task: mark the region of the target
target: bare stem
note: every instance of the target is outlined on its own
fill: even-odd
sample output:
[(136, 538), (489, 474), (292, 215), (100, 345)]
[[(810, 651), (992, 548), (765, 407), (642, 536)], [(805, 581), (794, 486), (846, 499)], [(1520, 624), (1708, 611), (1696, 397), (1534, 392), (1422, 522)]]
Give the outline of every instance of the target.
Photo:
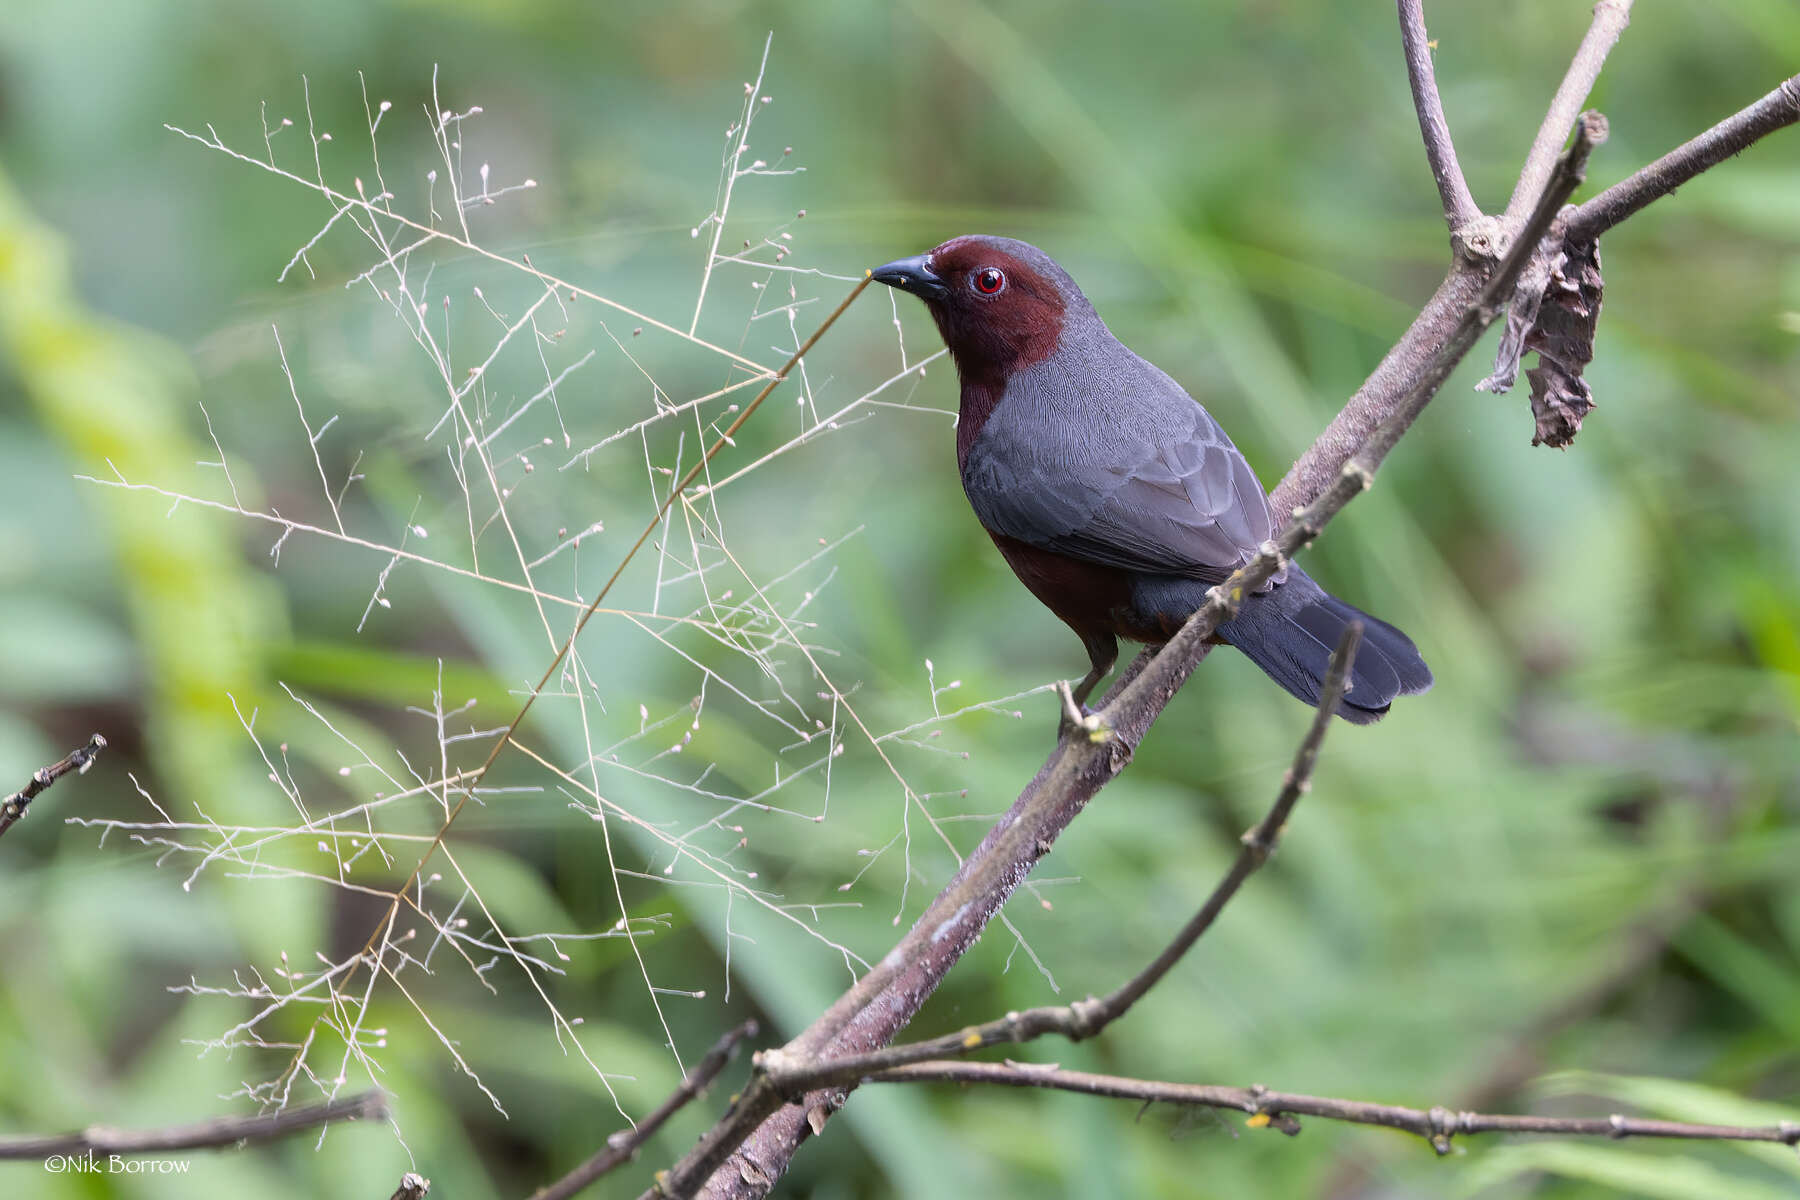
[(31, 801), (63, 776), (72, 772), (79, 774), (85, 773), (108, 743), (103, 736), (95, 732), (90, 738), (89, 742), (55, 763), (35, 771), (25, 787), (0, 801), (0, 836), (4, 834), (13, 824), (25, 815)]
[(1412, 96), (1429, 164), (1442, 202), (1446, 222), (1452, 234), (1482, 215), (1470, 191), (1458, 161), (1435, 79), (1431, 47), (1426, 33), (1421, 0), (1398, 0), (1398, 13)]
[(1543, 193), (1558, 157), (1610, 53), (1629, 21), (1633, 0), (1598, 0), (1594, 7), (1593, 20), (1553, 98), (1532, 145), (1502, 220), (1510, 229), (1522, 223), (1538, 197)]
[(1800, 120), (1800, 74), (1783, 82), (1761, 99), (1583, 203), (1567, 218), (1567, 234), (1572, 241), (1591, 241), (1658, 198), (1665, 196), (1701, 173), (1735, 155), (1763, 137)]
[(1615, 1139), (1634, 1137), (1761, 1142), (1800, 1146), (1800, 1123), (1786, 1122), (1771, 1126), (1723, 1126), (1648, 1119), (1615, 1114), (1599, 1118), (1564, 1118), (1548, 1116), (1455, 1112), (1439, 1106), (1428, 1110), (1274, 1091), (1258, 1086), (1243, 1088), (1141, 1080), (1023, 1064), (958, 1061), (927, 1061), (896, 1068), (871, 1077), (870, 1082), (910, 1082), (937, 1081), (1054, 1089), (1143, 1101), (1236, 1110), (1250, 1114), (1250, 1126), (1274, 1128), (1291, 1136), (1300, 1133), (1299, 1115), (1403, 1130), (1425, 1138), (1440, 1155), (1450, 1153), (1452, 1137), (1469, 1134), (1498, 1133), (1593, 1136)]
[(370, 1091), (348, 1098), (306, 1107), (246, 1117), (222, 1117), (157, 1130), (131, 1131), (95, 1126), (61, 1135), (33, 1135), (0, 1137), (0, 1160), (30, 1160), (59, 1155), (131, 1155), (190, 1149), (231, 1147), (241, 1142), (257, 1142), (277, 1139), (333, 1123), (360, 1120), (386, 1121), (388, 1114), (386, 1096), (379, 1091)]
[(702, 1093), (734, 1058), (740, 1044), (758, 1033), (757, 1022), (750, 1020), (727, 1032), (686, 1075), (678, 1088), (651, 1113), (630, 1129), (617, 1132), (608, 1137), (604, 1148), (565, 1176), (535, 1193), (531, 1200), (565, 1200), (617, 1167), (632, 1160), (642, 1146), (678, 1111)]

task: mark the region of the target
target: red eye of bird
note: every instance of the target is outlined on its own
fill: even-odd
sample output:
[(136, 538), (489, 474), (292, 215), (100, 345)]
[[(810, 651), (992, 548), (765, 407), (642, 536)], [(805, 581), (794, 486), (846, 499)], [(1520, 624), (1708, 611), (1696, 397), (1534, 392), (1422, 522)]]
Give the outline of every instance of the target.
[(979, 270), (972, 277), (973, 286), (979, 293), (990, 296), (997, 294), (1005, 287), (1006, 279), (1002, 271), (994, 267), (987, 267)]

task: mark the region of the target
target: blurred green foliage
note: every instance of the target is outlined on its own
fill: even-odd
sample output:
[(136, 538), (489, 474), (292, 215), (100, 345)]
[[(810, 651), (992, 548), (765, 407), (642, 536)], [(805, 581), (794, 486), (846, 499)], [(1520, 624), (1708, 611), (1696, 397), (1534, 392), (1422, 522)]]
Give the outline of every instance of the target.
[[(97, 770), (46, 795), (0, 845), (0, 1120), (6, 1130), (167, 1123), (244, 1105), (221, 1098), (282, 1070), (279, 1052), (198, 1053), (256, 1004), (167, 989), (355, 953), (383, 911), (367, 898), (302, 877), (198, 864), (61, 818), (154, 819), (134, 780), (167, 809), (250, 827), (294, 820), (243, 724), (320, 807), (370, 798), (355, 744), (435, 772), (432, 691), (479, 728), (506, 722), (573, 615), (454, 575), (401, 565), (370, 604), (388, 554), (292, 535), (244, 518), (78, 480), (117, 478), (227, 500), (215, 435), (244, 507), (330, 527), (317, 474), (363, 476), (344, 504), (351, 533), (452, 561), (510, 578), (503, 530), (485, 532), (474, 564), (440, 437), (444, 384), (362, 273), (372, 251), (341, 227), (278, 284), (280, 270), (332, 214), (320, 196), (162, 129), (207, 130), (260, 159), (263, 102), (277, 159), (310, 177), (302, 77), (333, 186), (371, 175), (363, 95), (385, 100), (381, 169), (400, 202), (422, 212), (433, 80), (497, 183), (538, 182), (468, 216), (478, 242), (684, 328), (693, 311), (722, 141), (773, 29), (756, 153), (790, 144), (805, 174), (740, 180), (723, 248), (787, 227), (797, 263), (841, 275), (971, 230), (1029, 237), (1066, 264), (1119, 335), (1206, 401), (1271, 485), (1378, 359), (1440, 275), (1448, 247), (1411, 111), (1392, 13), (1380, 5), (973, 3), (244, 3), (15, 0), (0, 22), (0, 791), (100, 729), (114, 745)], [(1800, 135), (1783, 133), (1607, 237), (1594, 414), (1569, 453), (1532, 450), (1525, 397), (1474, 395), (1471, 362), (1308, 562), (1334, 590), (1414, 633), (1440, 682), (1373, 730), (1337, 729), (1280, 854), (1168, 982), (1096, 1043), (1020, 1052), (1071, 1067), (1393, 1101), (1769, 1122), (1800, 1106), (1800, 367)], [(542, 998), (505, 962), (479, 980), (446, 954), (428, 975), (376, 990), (367, 1017), (402, 1135), (356, 1127), (267, 1149), (195, 1155), (185, 1178), (51, 1176), (35, 1163), (0, 1167), (0, 1195), (377, 1195), (414, 1167), (452, 1196), (518, 1196), (573, 1165), (621, 1122), (659, 1100), (716, 1034), (751, 1013), (777, 1037), (801, 1029), (849, 980), (844, 960), (787, 919), (683, 878), (646, 829), (571, 815), (594, 737), (653, 721), (673, 741), (698, 690), (710, 697), (681, 754), (653, 770), (740, 796), (807, 761), (722, 682), (777, 696), (718, 641), (607, 615), (582, 640), (603, 713), (547, 700), (521, 736), (576, 779), (504, 758), (497, 793), (465, 814), (432, 871), (466, 876), (507, 931), (607, 931), (627, 912), (647, 937), (559, 944), (566, 976), (540, 976), (604, 1080), (552, 1029)], [(1774, 1198), (1800, 1186), (1794, 1154), (1759, 1146), (1471, 1142), (1440, 1162), (1414, 1139), (1314, 1122), (1293, 1141), (1237, 1121), (1056, 1095), (867, 1088), (799, 1159), (782, 1195)], [(1076, 641), (1016, 585), (963, 505), (950, 448), (953, 372), (939, 366), (719, 493), (731, 551), (762, 584), (848, 537), (785, 585), (832, 680), (880, 732), (929, 718), (928, 658), (947, 709), (1028, 690), (1084, 666)], [(921, 1032), (1107, 988), (1148, 958), (1210, 888), (1273, 790), (1307, 715), (1234, 655), (1216, 654), (1008, 911), (1030, 950), (997, 926), (923, 1012)], [(873, 961), (955, 864), (865, 741), (843, 731), (843, 757), (777, 797), (822, 822), (744, 810), (709, 844), (779, 898), (806, 924)], [(1800, 61), (1800, 12), (1779, 0), (1723, 5), (1644, 5), (1594, 95), (1614, 130), (1591, 170), (1603, 185), (1764, 93)], [(1428, 4), (1445, 106), (1478, 199), (1498, 207), (1586, 18), (1585, 6), (1531, 0), (1508, 8)], [(531, 545), (607, 522), (538, 585), (590, 598), (649, 513), (645, 465), (693, 461), (693, 423), (664, 422), (567, 473), (552, 445), (510, 508)], [(576, 449), (654, 413), (648, 374), (678, 403), (736, 379), (711, 355), (580, 302), (545, 320), (558, 365), (598, 352), (558, 395)], [(1042, 693), (887, 744), (927, 810), (948, 819), (1002, 810), (1049, 749), (1053, 707)], [(808, 365), (821, 412), (896, 373), (895, 312), (913, 362), (937, 345), (922, 311), (868, 294)], [(455, 252), (434, 266), (432, 322), (460, 371), (479, 362), (537, 284)], [(746, 316), (767, 273), (721, 266), (698, 334), (767, 363), (790, 331)], [(719, 808), (645, 774), (608, 771), (604, 794), (681, 831)], [(598, 1194), (632, 1195), (714, 1118), (742, 1065)], [(783, 444), (809, 420), (790, 384), (717, 462), (728, 473)], [(543, 386), (536, 360), (507, 358), (483, 383), (498, 414)], [(654, 550), (626, 573), (616, 604), (648, 610), (665, 587)], [(843, 719), (791, 652), (780, 678), (826, 721)], [(803, 275), (802, 335), (845, 287)], [(316, 470), (269, 327), (281, 336), (321, 456)], [(436, 801), (395, 828), (429, 837)], [(506, 1105), (502, 1118), (433, 1029)], [(942, 826), (966, 850), (983, 822)], [(398, 883), (371, 855), (363, 882)]]

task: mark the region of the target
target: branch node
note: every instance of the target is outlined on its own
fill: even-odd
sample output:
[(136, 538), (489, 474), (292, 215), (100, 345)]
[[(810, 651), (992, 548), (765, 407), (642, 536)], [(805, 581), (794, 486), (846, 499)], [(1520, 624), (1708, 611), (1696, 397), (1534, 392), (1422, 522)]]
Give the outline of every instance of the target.
[(1374, 480), (1374, 473), (1370, 468), (1353, 458), (1345, 462), (1340, 472), (1343, 477), (1354, 481), (1360, 490), (1366, 491), (1372, 487)]
[(1254, 1084), (1248, 1090), (1250, 1098), (1249, 1116), (1245, 1124), (1251, 1128), (1272, 1128), (1289, 1137), (1298, 1136), (1302, 1129), (1299, 1118), (1267, 1104), (1269, 1089), (1263, 1084)]
[(1473, 266), (1484, 267), (1497, 261), (1505, 251), (1508, 242), (1503, 221), (1496, 216), (1480, 215), (1452, 230), (1452, 250), (1459, 261)]
[(799, 1061), (783, 1047), (772, 1047), (757, 1052), (752, 1057), (753, 1070), (765, 1078), (770, 1085), (778, 1090), (782, 1090), (786, 1077), (795, 1070), (803, 1067), (804, 1063)]
[(431, 1184), (430, 1180), (415, 1172), (408, 1172), (403, 1175), (398, 1187), (389, 1200), (422, 1200), (430, 1190)]
[[(1278, 846), (1281, 826), (1265, 831), (1265, 823), (1259, 823), (1240, 836), (1240, 843), (1250, 855), (1256, 868), (1262, 866), (1273, 854)], [(1290, 771), (1285, 782), (1292, 784), (1292, 776)]]
[(1068, 1035), (1072, 1040), (1078, 1041), (1097, 1035), (1108, 1022), (1105, 1003), (1091, 995), (1085, 999), (1068, 1005), (1069, 1018)]
[(1440, 1156), (1448, 1155), (1452, 1149), (1452, 1138), (1463, 1127), (1460, 1116), (1441, 1106), (1435, 1106), (1428, 1112), (1429, 1130), (1428, 1140), (1435, 1152)]

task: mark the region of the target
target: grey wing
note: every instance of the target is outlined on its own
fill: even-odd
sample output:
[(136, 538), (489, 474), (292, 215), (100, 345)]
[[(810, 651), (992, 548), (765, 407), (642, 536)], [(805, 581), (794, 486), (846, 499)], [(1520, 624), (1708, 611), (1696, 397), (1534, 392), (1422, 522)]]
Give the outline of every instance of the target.
[(1062, 462), (1046, 463), (1038, 455), (994, 454), (971, 466), (994, 473), (987, 487), (969, 488), (979, 516), (990, 530), (1076, 558), (1143, 573), (1180, 575), (1217, 583), (1246, 561), (1272, 533), (1272, 518), (1266, 495), (1248, 463), (1211, 416), (1182, 392), (1179, 407), (1160, 407), (1152, 430), (1091, 430), (1076, 442), (1081, 451)]

